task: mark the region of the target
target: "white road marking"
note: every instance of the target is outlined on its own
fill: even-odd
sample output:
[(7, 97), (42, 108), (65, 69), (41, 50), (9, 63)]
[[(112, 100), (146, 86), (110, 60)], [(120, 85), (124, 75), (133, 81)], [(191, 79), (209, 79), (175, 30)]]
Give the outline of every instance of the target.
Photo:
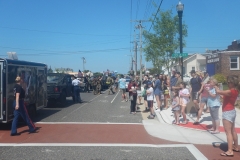
[(100, 102), (107, 103), (109, 101), (107, 100), (99, 100)]
[(82, 105), (68, 114), (61, 119), (64, 119), (69, 115), (75, 112), (80, 109), (84, 106), (88, 104), (88, 103), (92, 101), (96, 98), (100, 96), (101, 96), (101, 94), (97, 96), (92, 99), (86, 103)]
[(192, 154), (197, 160), (207, 160), (207, 159), (194, 145), (190, 144), (171, 144), (163, 145), (145, 144), (123, 144), (115, 143), (117, 144), (112, 143), (106, 144), (108, 143), (0, 143), (0, 147), (6, 146), (17, 147), (27, 147), (32, 146), (32, 147), (36, 146), (47, 147), (60, 147), (58, 146), (65, 147), (91, 147), (95, 146), (108, 147), (142, 147), (161, 148), (171, 148), (186, 147)]
[(112, 104), (113, 102), (119, 93), (121, 91), (119, 90), (117, 94), (115, 96), (111, 102)]
[(141, 123), (117, 123), (105, 122), (107, 123), (101, 122), (37, 122), (34, 124), (106, 124), (121, 125), (144, 125)]

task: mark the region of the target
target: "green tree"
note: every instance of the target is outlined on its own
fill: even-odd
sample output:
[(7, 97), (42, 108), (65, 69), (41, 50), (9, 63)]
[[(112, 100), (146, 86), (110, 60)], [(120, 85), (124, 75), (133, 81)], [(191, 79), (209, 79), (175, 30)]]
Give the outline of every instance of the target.
[[(172, 54), (179, 51), (176, 50), (179, 49), (179, 20), (177, 15), (173, 16), (172, 10), (166, 10), (168, 11), (163, 11), (159, 13), (156, 17), (155, 21), (151, 20), (153, 24), (153, 32), (145, 31), (144, 30), (143, 35), (145, 39), (144, 46), (145, 46), (143, 49), (145, 53), (146, 61), (151, 61), (153, 65), (154, 69), (153, 67), (154, 72), (161, 72), (163, 67), (169, 71), (169, 70), (172, 66), (178, 59), (171, 58)], [(184, 39), (187, 35), (187, 28), (186, 23), (185, 25), (183, 21), (182, 33), (183, 33), (183, 46), (186, 46)]]
[(94, 72), (96, 73), (93, 73), (93, 76), (99, 77), (97, 76), (102, 76), (102, 73), (98, 72)]

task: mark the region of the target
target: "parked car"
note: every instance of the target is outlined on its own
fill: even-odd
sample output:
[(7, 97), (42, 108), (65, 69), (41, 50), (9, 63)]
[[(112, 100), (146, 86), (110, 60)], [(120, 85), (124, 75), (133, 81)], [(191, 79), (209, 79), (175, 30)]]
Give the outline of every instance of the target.
[(61, 105), (65, 105), (66, 101), (66, 97), (72, 97), (73, 93), (72, 92), (72, 82), (71, 75), (67, 74), (59, 73), (48, 73), (47, 78), (47, 86), (48, 100), (55, 103), (60, 103)]

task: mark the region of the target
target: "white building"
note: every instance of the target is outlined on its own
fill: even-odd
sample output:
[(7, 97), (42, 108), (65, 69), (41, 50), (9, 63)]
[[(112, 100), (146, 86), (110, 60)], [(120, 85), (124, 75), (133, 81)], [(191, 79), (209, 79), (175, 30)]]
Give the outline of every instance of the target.
[[(206, 55), (204, 54), (193, 54), (183, 59), (183, 75), (190, 75), (188, 74), (192, 71), (190, 70), (201, 71), (206, 71)], [(176, 70), (181, 72), (181, 65), (179, 65), (178, 63), (174, 65), (174, 67)]]

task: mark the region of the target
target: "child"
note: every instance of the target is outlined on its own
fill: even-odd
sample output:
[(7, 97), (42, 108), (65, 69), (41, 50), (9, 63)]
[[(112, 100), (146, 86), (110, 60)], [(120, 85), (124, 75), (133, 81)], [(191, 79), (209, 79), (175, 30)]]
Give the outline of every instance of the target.
[(209, 96), (208, 98), (207, 105), (208, 105), (210, 110), (210, 114), (212, 118), (212, 128), (208, 130), (213, 134), (218, 134), (219, 132), (220, 121), (219, 118), (219, 109), (221, 104), (220, 101), (220, 97), (216, 92), (215, 88), (214, 88), (217, 84), (218, 83), (216, 79), (212, 78), (210, 78), (210, 89), (208, 89)]
[(150, 116), (149, 114), (148, 119), (154, 119), (155, 117), (155, 115), (153, 107), (153, 97), (154, 93), (152, 85), (152, 82), (148, 82), (148, 87), (146, 91), (147, 97), (148, 108), (150, 109)]
[(185, 113), (185, 109), (187, 105), (188, 101), (189, 103), (189, 98), (190, 94), (188, 89), (186, 88), (186, 84), (183, 82), (180, 83), (181, 90), (179, 91), (180, 103), (181, 109), (181, 113), (183, 117), (183, 121), (182, 124), (187, 124), (186, 114)]
[(174, 112), (175, 122), (174, 120), (173, 124), (179, 125), (179, 113), (180, 109), (179, 102), (179, 98), (178, 91), (175, 90), (173, 93), (172, 109), (172, 111)]

